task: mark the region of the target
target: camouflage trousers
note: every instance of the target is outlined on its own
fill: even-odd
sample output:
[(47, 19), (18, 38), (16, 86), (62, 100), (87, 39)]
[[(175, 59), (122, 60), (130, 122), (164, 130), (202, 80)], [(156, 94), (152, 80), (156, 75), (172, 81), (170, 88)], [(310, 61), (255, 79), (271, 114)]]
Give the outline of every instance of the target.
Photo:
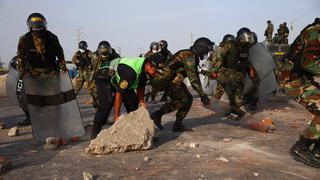
[(224, 92), (224, 90), (221, 84), (222, 83), (217, 82), (217, 86), (215, 92), (213, 96), (217, 99), (219, 99), (223, 96)]
[(302, 135), (310, 139), (315, 140), (320, 140), (320, 87), (315, 86), (311, 81), (304, 77), (302, 77), (298, 79), (290, 82), (284, 85), (283, 89), (284, 91), (288, 96), (293, 98), (302, 105), (310, 112), (314, 115), (314, 118), (309, 122), (308, 126), (302, 133)]
[(87, 85), (88, 89), (91, 85), (90, 84), (91, 72), (87, 70), (79, 70), (79, 72), (76, 78), (76, 83), (74, 89), (76, 94), (78, 94), (81, 89), (83, 86), (86, 81), (87, 83)]
[(180, 85), (179, 85), (172, 83), (169, 86), (167, 90), (167, 94), (170, 98), (172, 100), (164, 104), (161, 108), (162, 111), (166, 114), (176, 110), (178, 110), (176, 114), (176, 119), (181, 121), (185, 118), (189, 111), (191, 107), (193, 100), (193, 98), (191, 94), (184, 83), (182, 81)]
[[(241, 72), (231, 69), (222, 68), (218, 75), (217, 82), (218, 80), (218, 85), (221, 85), (221, 87), (219, 87), (219, 91), (216, 93), (220, 93), (221, 97), (223, 93), (220, 91), (222, 91), (221, 88), (222, 87), (224, 91), (225, 91), (229, 98), (229, 102), (231, 106), (234, 106), (239, 107), (243, 105), (243, 94), (244, 82), (244, 78)], [(219, 94), (215, 94), (215, 98), (217, 96), (218, 98)]]

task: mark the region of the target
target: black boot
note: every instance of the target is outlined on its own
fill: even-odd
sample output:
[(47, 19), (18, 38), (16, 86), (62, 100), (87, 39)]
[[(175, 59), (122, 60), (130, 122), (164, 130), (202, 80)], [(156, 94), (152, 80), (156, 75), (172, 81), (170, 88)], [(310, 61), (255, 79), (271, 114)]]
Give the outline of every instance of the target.
[(181, 132), (188, 131), (192, 131), (192, 129), (187, 128), (183, 125), (182, 120), (179, 120), (177, 119), (174, 124), (173, 126), (173, 130), (171, 131), (176, 132)]
[(224, 115), (227, 117), (232, 116), (235, 121), (239, 121), (241, 119), (245, 116), (246, 112), (242, 111), (242, 110), (235, 106), (232, 106), (230, 110)]
[(301, 135), (299, 139), (293, 146), (290, 150), (290, 154), (296, 161), (301, 162), (309, 166), (313, 167), (320, 168), (320, 160), (319, 160), (314, 156), (310, 150), (310, 146), (312, 145), (313, 141)]
[(252, 111), (257, 110), (257, 104), (255, 103), (251, 103), (247, 105), (247, 108), (250, 110), (254, 110)]
[(102, 126), (95, 124), (94, 123), (91, 134), (91, 139), (95, 139), (100, 132), (102, 127)]
[(154, 122), (155, 125), (161, 130), (163, 130), (163, 127), (161, 123), (161, 119), (164, 113), (161, 109), (159, 110), (158, 110), (154, 112), (150, 115), (150, 117)]
[(17, 123), (17, 126), (24, 127), (22, 126), (27, 126), (31, 125), (31, 121), (30, 118), (27, 117), (27, 118), (22, 121)]
[(320, 141), (319, 139), (316, 143), (315, 141), (315, 145), (312, 152), (313, 152), (313, 154), (319, 161), (320, 159)]

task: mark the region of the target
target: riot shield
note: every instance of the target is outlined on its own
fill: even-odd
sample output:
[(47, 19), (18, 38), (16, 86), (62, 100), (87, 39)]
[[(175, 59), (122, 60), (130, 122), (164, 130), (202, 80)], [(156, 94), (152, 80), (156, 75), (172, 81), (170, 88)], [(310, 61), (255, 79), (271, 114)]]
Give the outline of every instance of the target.
[(34, 139), (39, 142), (45, 142), (47, 137), (57, 137), (65, 139), (69, 139), (76, 136), (81, 136), (85, 133), (83, 123), (74, 92), (68, 73), (60, 72), (56, 72), (49, 75), (36, 77), (32, 76), (24, 79), (26, 97), (30, 114), (33, 134)]
[(276, 68), (276, 66), (273, 59), (271, 54), (269, 52), (263, 45), (262, 43), (256, 43), (256, 44), (252, 46), (249, 50), (249, 56), (248, 58), (250, 63), (255, 69), (260, 79), (262, 79), (266, 76), (272, 71)]
[[(272, 93), (273, 92), (277, 89), (277, 83), (274, 71), (275, 71), (276, 66), (273, 59), (271, 55), (268, 51), (263, 45), (262, 43), (256, 43), (256, 44), (252, 46), (249, 50), (249, 60), (250, 64), (254, 67), (257, 72), (258, 76), (260, 80), (259, 85), (259, 96), (261, 96)], [(250, 88), (252, 88), (253, 84), (250, 78), (247, 73), (245, 80), (244, 92), (246, 93)]]
[[(273, 93), (276, 89), (277, 89), (278, 85), (274, 72), (275, 71), (272, 71), (263, 78), (265, 79), (260, 80), (259, 85), (259, 96), (262, 96)], [(252, 89), (253, 84), (248, 74), (247, 74), (245, 79), (244, 92), (245, 94), (251, 87)]]
[(9, 67), (9, 71), (6, 78), (6, 90), (8, 95), (10, 99), (14, 104), (19, 105), (18, 99), (17, 96), (17, 83), (19, 79), (19, 74), (17, 70), (13, 68), (10, 68), (10, 65)]

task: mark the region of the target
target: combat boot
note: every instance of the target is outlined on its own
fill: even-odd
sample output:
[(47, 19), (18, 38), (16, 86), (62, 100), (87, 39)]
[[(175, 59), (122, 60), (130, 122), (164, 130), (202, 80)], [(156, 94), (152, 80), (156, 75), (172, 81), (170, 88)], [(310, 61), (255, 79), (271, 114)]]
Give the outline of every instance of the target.
[(256, 110), (257, 110), (257, 104), (255, 103), (249, 103), (247, 106), (248, 109), (253, 111)]
[(91, 139), (95, 139), (100, 132), (102, 127), (102, 126), (95, 124), (94, 123), (91, 134)]
[(188, 131), (192, 131), (192, 129), (187, 128), (183, 125), (182, 120), (179, 120), (177, 119), (174, 124), (173, 126), (173, 130), (171, 131), (176, 132), (181, 132)]
[(22, 121), (17, 123), (17, 126), (24, 127), (22, 126), (27, 126), (31, 125), (31, 122), (29, 118), (27, 118)]
[(161, 123), (161, 119), (164, 113), (161, 109), (159, 110), (158, 110), (154, 112), (150, 115), (150, 117), (154, 122), (155, 125), (161, 130), (163, 130), (163, 127)]
[(315, 143), (312, 153), (313, 151), (313, 155), (319, 160), (320, 160), (320, 140), (319, 140), (316, 142)]
[(245, 116), (246, 112), (235, 106), (232, 106), (229, 111), (225, 114), (225, 117), (232, 117), (232, 119), (236, 120), (234, 121), (239, 121), (241, 119)]
[(299, 139), (293, 146), (290, 150), (290, 154), (296, 161), (301, 162), (309, 166), (313, 167), (320, 168), (320, 160), (316, 158), (310, 150), (310, 146), (312, 145), (313, 141), (301, 135)]

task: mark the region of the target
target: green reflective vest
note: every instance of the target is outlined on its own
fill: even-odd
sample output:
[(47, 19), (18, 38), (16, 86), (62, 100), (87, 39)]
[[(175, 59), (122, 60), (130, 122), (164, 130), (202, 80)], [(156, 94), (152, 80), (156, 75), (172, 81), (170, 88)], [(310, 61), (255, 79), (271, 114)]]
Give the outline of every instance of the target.
[[(136, 89), (138, 86), (140, 74), (141, 74), (143, 70), (143, 66), (145, 59), (146, 58), (138, 57), (125, 57), (121, 58), (117, 58), (120, 59), (118, 65), (123, 64), (124, 64), (130, 67), (134, 70), (136, 74), (136, 78), (134, 82), (127, 88), (130, 89)], [(114, 81), (118, 84), (120, 80), (120, 77), (118, 73), (116, 73), (114, 77), (115, 78)]]

